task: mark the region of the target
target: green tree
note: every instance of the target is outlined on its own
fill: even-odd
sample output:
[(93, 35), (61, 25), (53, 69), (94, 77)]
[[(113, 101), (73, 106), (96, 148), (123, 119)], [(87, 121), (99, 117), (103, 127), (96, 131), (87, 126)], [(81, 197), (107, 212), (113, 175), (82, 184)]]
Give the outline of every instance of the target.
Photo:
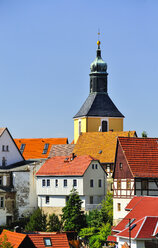
[(46, 231), (47, 227), (47, 220), (46, 222), (47, 215), (43, 213), (41, 209), (39, 208), (37, 208), (33, 213), (30, 218), (30, 220), (25, 227), (25, 230), (28, 231)]
[(103, 200), (101, 204), (101, 209), (99, 210), (91, 210), (87, 216), (87, 221), (88, 227), (86, 228), (81, 229), (79, 236), (83, 238), (87, 241), (88, 239), (90, 247), (95, 248), (99, 248), (103, 245), (111, 231), (111, 227), (113, 219), (113, 198), (111, 193), (107, 193), (106, 198), (106, 200)]
[(0, 238), (0, 248), (13, 248), (13, 247), (10, 242), (9, 242), (6, 234), (4, 234), (3, 238)]
[(86, 218), (83, 211), (81, 209), (82, 202), (80, 198), (76, 189), (72, 189), (65, 207), (62, 210), (63, 214), (62, 215), (62, 219), (64, 226), (64, 230), (67, 231), (74, 231), (79, 232), (81, 229), (82, 228), (86, 226)]
[(89, 240), (89, 244), (91, 248), (101, 248), (105, 242), (107, 238), (108, 234), (109, 236), (111, 232), (111, 226), (109, 222), (105, 223), (107, 224), (103, 224), (99, 231), (96, 235), (91, 236)]
[(104, 223), (109, 222), (112, 226), (113, 220), (113, 197), (112, 193), (108, 192), (106, 196), (106, 199), (102, 201), (101, 214), (101, 222)]
[(147, 138), (147, 133), (148, 132), (144, 131), (142, 133), (142, 138)]
[(52, 215), (49, 215), (48, 226), (48, 231), (53, 232), (57, 232), (61, 230), (62, 223), (61, 222), (59, 219), (59, 217), (53, 213)]

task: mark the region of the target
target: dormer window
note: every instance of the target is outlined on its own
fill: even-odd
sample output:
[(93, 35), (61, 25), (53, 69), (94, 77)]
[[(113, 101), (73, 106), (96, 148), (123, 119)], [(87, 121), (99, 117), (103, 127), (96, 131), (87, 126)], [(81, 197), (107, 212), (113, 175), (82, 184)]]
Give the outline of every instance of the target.
[(44, 243), (46, 247), (52, 246), (51, 238), (44, 238)]
[(25, 148), (25, 144), (21, 144), (20, 151), (22, 155), (23, 153)]
[(47, 142), (44, 146), (43, 153), (41, 154), (46, 154), (48, 150), (49, 144)]

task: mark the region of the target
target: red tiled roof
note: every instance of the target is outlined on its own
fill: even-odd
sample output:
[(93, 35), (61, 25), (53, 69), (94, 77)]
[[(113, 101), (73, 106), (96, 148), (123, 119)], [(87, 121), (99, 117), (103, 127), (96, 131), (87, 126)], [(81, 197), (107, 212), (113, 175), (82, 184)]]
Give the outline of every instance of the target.
[(117, 242), (117, 237), (115, 236), (110, 235), (107, 237), (107, 241), (116, 242)]
[(36, 174), (37, 176), (40, 175), (77, 175), (82, 176), (85, 172), (89, 165), (92, 160), (94, 160), (91, 156), (87, 155), (83, 155), (85, 156), (79, 156), (75, 157), (71, 162), (71, 158), (69, 157), (64, 156), (56, 157), (51, 158), (46, 161)]
[(121, 145), (129, 165), (134, 177), (158, 177), (158, 138), (147, 138), (123, 137), (119, 137), (118, 139)]
[[(120, 231), (124, 230), (126, 225), (128, 224), (130, 218), (131, 219), (135, 219), (135, 221), (131, 224), (133, 224), (139, 220), (145, 217), (146, 216), (153, 216), (158, 217), (158, 197), (155, 197), (145, 196), (141, 198), (139, 202), (138, 200), (134, 207), (134, 205), (135, 204), (131, 203), (131, 206), (133, 206), (133, 208), (125, 217), (117, 226), (113, 228), (113, 231)], [(136, 202), (136, 200), (134, 197), (131, 201), (132, 203), (132, 201)]]
[(141, 200), (143, 196), (138, 196), (140, 197), (135, 196), (132, 200), (132, 201), (129, 202), (125, 209), (126, 210), (132, 210), (136, 205), (137, 204), (138, 204), (140, 200)]
[(11, 243), (11, 244), (14, 248), (18, 248), (27, 235), (25, 234), (18, 233), (9, 231), (4, 229), (1, 234), (0, 237), (0, 239), (4, 240), (3, 239), (5, 236), (6, 234), (7, 240), (7, 241)]
[[(52, 146), (53, 145), (62, 144), (66, 144), (68, 143), (68, 139), (66, 138), (34, 138), (30, 139), (14, 139), (15, 142), (19, 149), (20, 149), (21, 145), (24, 144), (25, 144), (25, 146), (24, 150), (23, 155), (25, 159), (35, 159), (48, 158), (49, 153)], [(43, 151), (45, 144), (49, 144), (47, 152), (44, 155)]]
[[(153, 217), (147, 216), (135, 222), (134, 223), (136, 225), (131, 231), (131, 238), (136, 239), (153, 239), (153, 237), (154, 231), (158, 221), (158, 215), (157, 217)], [(129, 226), (122, 231), (115, 236), (124, 237), (129, 237)], [(133, 226), (133, 222), (131, 225), (131, 227)]]
[(50, 238), (51, 240), (52, 246), (48, 246), (50, 247), (57, 248), (67, 248), (69, 247), (68, 238), (67, 240), (67, 235), (64, 233), (37, 233), (35, 234), (28, 234), (28, 236), (32, 241), (34, 243), (35, 247), (40, 248), (44, 248), (46, 247), (44, 243), (44, 238)]

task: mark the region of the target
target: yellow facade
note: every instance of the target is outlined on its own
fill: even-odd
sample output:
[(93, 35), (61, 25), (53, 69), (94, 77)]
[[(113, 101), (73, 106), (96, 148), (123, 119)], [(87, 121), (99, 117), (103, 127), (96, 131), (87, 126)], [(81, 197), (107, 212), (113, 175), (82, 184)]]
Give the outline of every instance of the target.
[[(79, 137), (79, 120), (81, 123), (81, 133), (88, 132), (98, 132), (101, 125), (101, 123), (104, 118), (102, 117), (95, 117), (97, 118), (91, 117), (83, 117), (85, 118), (75, 119), (74, 120), (74, 143), (76, 144), (77, 141)], [(108, 130), (113, 130), (115, 132), (123, 131), (123, 118), (106, 118), (106, 119), (108, 122)]]

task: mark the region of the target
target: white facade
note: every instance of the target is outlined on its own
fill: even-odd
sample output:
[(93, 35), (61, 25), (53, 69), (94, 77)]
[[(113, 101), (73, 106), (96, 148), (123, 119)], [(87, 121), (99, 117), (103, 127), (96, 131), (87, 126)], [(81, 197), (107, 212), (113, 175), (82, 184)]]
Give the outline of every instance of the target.
[(85, 210), (89, 210), (95, 208), (102, 201), (105, 196), (106, 192), (106, 174), (102, 168), (98, 161), (92, 161), (83, 176), (37, 176), (37, 184), (38, 206), (41, 207), (64, 207), (66, 204), (67, 198), (71, 191), (73, 187), (78, 191), (80, 197), (83, 202), (82, 206)]
[(134, 179), (114, 179), (113, 188), (113, 224), (115, 225), (119, 223), (127, 214), (128, 213), (125, 209), (128, 204), (134, 196)]
[(8, 129), (6, 128), (0, 137), (0, 166), (9, 166), (9, 165), (24, 161), (24, 159), (17, 147), (12, 138), (10, 134), (9, 133)]

